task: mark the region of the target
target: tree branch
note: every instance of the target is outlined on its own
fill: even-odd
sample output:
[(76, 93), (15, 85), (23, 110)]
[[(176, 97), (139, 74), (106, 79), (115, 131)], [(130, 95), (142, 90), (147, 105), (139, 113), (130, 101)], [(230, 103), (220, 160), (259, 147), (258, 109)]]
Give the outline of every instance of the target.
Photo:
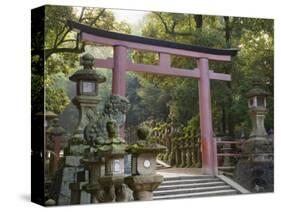
[[(84, 52), (85, 46), (85, 45), (83, 42), (80, 48), (79, 45), (79, 34), (77, 34), (76, 39), (65, 39), (69, 32), (71, 32), (71, 29), (65, 30), (67, 26), (65, 24), (63, 28), (57, 35), (54, 43), (53, 48), (47, 49), (44, 51), (46, 60), (53, 54), (56, 53), (79, 53), (77, 54)], [(64, 42), (76, 42), (75, 47), (73, 48), (58, 48), (62, 43), (66, 43)], [(94, 25), (105, 11), (105, 9), (104, 9), (99, 12), (99, 14), (90, 22), (90, 26)], [(78, 19), (80, 23), (84, 20), (83, 15), (84, 17), (85, 7), (83, 7), (80, 14), (79, 19)], [(33, 50), (32, 49), (32, 53), (35, 54), (39, 51)], [(63, 33), (63, 35), (59, 41), (58, 40), (61, 35), (62, 35)]]
[(54, 47), (58, 46), (57, 45), (58, 40), (61, 35), (65, 30), (67, 26), (65, 24), (61, 31), (57, 34), (55, 40), (53, 44)]
[(84, 6), (81, 11), (80, 16), (78, 22), (81, 23), (84, 13), (84, 12), (86, 8)]
[(105, 11), (105, 9), (102, 9), (98, 15), (91, 21), (89, 25), (92, 26), (93, 26), (93, 23), (94, 25), (103, 14)]
[(175, 28), (177, 24), (178, 23), (174, 21), (172, 26), (170, 30), (168, 26), (168, 25), (165, 21), (163, 17), (162, 18), (161, 13), (154, 12), (154, 13), (160, 20), (164, 26), (165, 32), (168, 34), (174, 35), (187, 36), (193, 36), (195, 35), (191, 32), (177, 32), (176, 33)]
[(43, 52), (45, 52), (45, 57), (47, 61), (47, 58), (51, 56), (52, 54), (57, 53), (82, 53), (84, 50), (84, 48), (54, 48), (50, 49), (47, 49)]

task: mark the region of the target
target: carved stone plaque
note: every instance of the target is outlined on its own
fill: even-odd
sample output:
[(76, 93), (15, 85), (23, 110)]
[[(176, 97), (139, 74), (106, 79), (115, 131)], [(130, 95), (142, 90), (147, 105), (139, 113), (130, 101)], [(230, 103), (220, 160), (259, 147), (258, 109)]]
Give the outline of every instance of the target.
[(143, 162), (145, 168), (149, 168), (151, 164), (149, 160), (144, 160), (144, 164)]

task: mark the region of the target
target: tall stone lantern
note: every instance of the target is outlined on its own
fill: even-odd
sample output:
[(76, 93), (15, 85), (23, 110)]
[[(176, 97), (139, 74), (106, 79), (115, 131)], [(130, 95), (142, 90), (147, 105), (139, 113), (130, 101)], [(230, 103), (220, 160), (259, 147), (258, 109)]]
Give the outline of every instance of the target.
[(251, 118), (252, 124), (252, 129), (248, 139), (242, 144), (242, 156), (237, 164), (234, 178), (237, 182), (245, 188), (254, 193), (265, 192), (273, 192), (273, 146), (272, 142), (269, 138), (264, 126), (264, 120), (267, 112), (266, 103), (266, 98), (269, 94), (269, 93), (260, 88), (256, 82), (254, 88), (249, 91), (246, 95), (248, 97), (248, 101), (249, 113)]
[(96, 108), (102, 99), (98, 95), (99, 84), (106, 81), (105, 77), (97, 73), (94, 67), (95, 63), (94, 57), (91, 54), (87, 53), (80, 58), (80, 63), (83, 67), (75, 72), (69, 79), (76, 83), (76, 95), (72, 101), (79, 111), (79, 118), (77, 126), (73, 134), (69, 140), (68, 146), (65, 150), (64, 166), (61, 188), (61, 193), (59, 201), (59, 205), (66, 204), (78, 204), (90, 201), (90, 194), (83, 190), (83, 186), (87, 183), (88, 176), (88, 172), (80, 161), (84, 156), (85, 153), (90, 147), (84, 137), (84, 129), (93, 117), (97, 116)]
[(252, 125), (252, 129), (248, 140), (246, 140), (243, 146), (243, 155), (250, 160), (259, 161), (272, 160), (272, 151), (273, 153), (272, 144), (268, 139), (268, 135), (265, 129), (264, 124), (265, 117), (267, 113), (266, 98), (269, 94), (269, 93), (260, 88), (256, 82), (255, 87), (249, 91), (246, 95), (248, 98), (248, 102), (249, 112), (251, 119)]
[(79, 111), (79, 121), (76, 129), (74, 133), (74, 137), (83, 138), (84, 127), (85, 128), (89, 121), (89, 116), (93, 115), (95, 109), (97, 105), (101, 100), (101, 97), (98, 96), (98, 90), (99, 84), (106, 81), (105, 77), (97, 73), (93, 68), (95, 64), (93, 55), (86, 53), (81, 58), (81, 64), (83, 68), (76, 71), (73, 75), (69, 77), (70, 80), (76, 82), (76, 86), (77, 96), (71, 101), (75, 104)]

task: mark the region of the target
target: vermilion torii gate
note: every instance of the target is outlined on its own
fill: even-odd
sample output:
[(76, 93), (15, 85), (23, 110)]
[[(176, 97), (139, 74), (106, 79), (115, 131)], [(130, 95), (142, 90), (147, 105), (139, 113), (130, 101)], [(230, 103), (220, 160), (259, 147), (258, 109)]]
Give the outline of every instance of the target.
[[(80, 32), (80, 38), (82, 42), (99, 44), (107, 46), (111, 46), (115, 49), (113, 58), (103, 59), (96, 59), (96, 67), (111, 69), (113, 70), (112, 85), (112, 94), (125, 96), (126, 90), (126, 71), (144, 72), (154, 74), (159, 74), (173, 76), (194, 78), (199, 80), (199, 103), (202, 152), (202, 173), (208, 175), (217, 175), (217, 159), (216, 144), (213, 137), (210, 85), (210, 80), (216, 80), (231, 81), (231, 76), (227, 74), (219, 73), (209, 70), (209, 60), (218, 61), (230, 61), (232, 56), (237, 54), (237, 49), (215, 49), (198, 46), (181, 44), (172, 42), (153, 39), (112, 32), (89, 27), (72, 21), (67, 21), (68, 26), (74, 30)], [(136, 64), (132, 62), (128, 55), (130, 49), (159, 53), (160, 59), (159, 65)], [(193, 58), (197, 60), (197, 68), (190, 70), (182, 69), (171, 67), (171, 55), (177, 55), (185, 57)]]

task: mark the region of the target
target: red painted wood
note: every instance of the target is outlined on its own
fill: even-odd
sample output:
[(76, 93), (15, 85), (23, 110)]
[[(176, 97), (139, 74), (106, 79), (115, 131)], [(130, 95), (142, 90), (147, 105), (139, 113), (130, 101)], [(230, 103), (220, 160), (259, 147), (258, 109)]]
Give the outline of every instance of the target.
[(169, 69), (170, 69), (171, 63), (171, 58), (170, 54), (164, 53), (160, 53), (160, 65), (161, 67), (165, 67)]
[(126, 90), (126, 78), (127, 58), (127, 48), (123, 46), (115, 46), (114, 49), (114, 56), (113, 63), (114, 65), (112, 77), (112, 94), (115, 95), (125, 96)]
[(61, 146), (62, 136), (54, 136), (53, 134), (52, 139), (53, 144), (54, 142), (54, 151), (55, 155), (53, 167), (53, 173), (55, 173), (58, 169), (58, 168), (60, 157)]
[(141, 64), (134, 64), (129, 62), (127, 65), (127, 69), (133, 71), (138, 72), (142, 72), (147, 73), (164, 75), (173, 76), (182, 77), (199, 78), (199, 72), (197, 71), (192, 70), (188, 70), (173, 68), (166, 67), (153, 65)]
[(244, 142), (242, 141), (217, 141), (217, 144), (241, 144)]
[(210, 79), (222, 80), (225, 81), (231, 81), (231, 76), (230, 74), (216, 73), (212, 71), (211, 70), (209, 75)]
[(217, 175), (217, 164), (216, 147), (216, 143), (213, 138), (212, 119), (211, 103), (210, 86), (209, 70), (208, 63), (208, 58), (202, 58), (197, 61), (198, 67), (200, 71), (199, 90), (199, 96), (200, 118), (201, 139), (202, 151), (202, 168), (203, 174), (210, 175)]
[(242, 155), (238, 153), (218, 153), (217, 156), (226, 156), (239, 157)]
[(113, 69), (114, 68), (113, 59), (114, 58), (101, 59), (95, 58), (95, 67), (110, 69)]
[(144, 50), (148, 51), (164, 53), (178, 55), (194, 58), (206, 58), (210, 60), (221, 61), (229, 61), (231, 60), (231, 56), (227, 55), (216, 55), (205, 53), (190, 51), (186, 50), (176, 49), (165, 47), (156, 46), (152, 45), (136, 43), (108, 38), (101, 37), (96, 35), (92, 35), (84, 32), (81, 32), (81, 39), (83, 42), (90, 43), (97, 43), (109, 46), (126, 46), (127, 48), (134, 49)]
[[(129, 61), (127, 61), (126, 70), (129, 71), (141, 72), (155, 74), (166, 75), (180, 77), (198, 78), (200, 77), (200, 73), (198, 68), (192, 69), (194, 70), (182, 69), (169, 67), (166, 65), (170, 64), (166, 61), (161, 63), (161, 58), (160, 61), (160, 65), (137, 64), (132, 63)], [(114, 67), (112, 58), (107, 58), (109, 59), (96, 59), (96, 67), (103, 68), (111, 69)], [(214, 71), (210, 71), (210, 79), (229, 81), (231, 80), (231, 76), (227, 74), (217, 73), (212, 72)]]

